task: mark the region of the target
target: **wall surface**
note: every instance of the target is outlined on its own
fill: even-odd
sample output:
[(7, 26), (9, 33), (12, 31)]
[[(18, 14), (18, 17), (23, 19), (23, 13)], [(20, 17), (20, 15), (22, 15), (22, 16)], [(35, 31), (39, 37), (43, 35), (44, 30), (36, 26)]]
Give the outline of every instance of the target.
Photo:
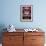
[[(28, 28), (39, 27), (43, 29), (45, 32), (46, 30), (46, 7), (45, 3), (46, 5), (46, 0), (0, 0), (0, 28), (2, 25), (2, 27), (6, 26), (10, 24), (12, 24), (17, 28)], [(21, 22), (20, 19), (20, 5), (29, 5), (27, 4), (32, 5), (33, 11), (32, 15), (33, 13), (33, 21), (31, 22)]]

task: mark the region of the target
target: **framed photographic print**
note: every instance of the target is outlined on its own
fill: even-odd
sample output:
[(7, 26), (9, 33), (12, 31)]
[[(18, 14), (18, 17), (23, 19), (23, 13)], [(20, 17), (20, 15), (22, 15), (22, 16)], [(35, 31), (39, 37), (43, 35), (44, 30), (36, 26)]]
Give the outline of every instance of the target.
[(32, 21), (32, 5), (21, 5), (20, 8), (20, 16), (21, 14), (20, 19), (22, 21), (26, 21), (24, 22), (28, 21), (26, 22), (30, 21), (28, 22)]

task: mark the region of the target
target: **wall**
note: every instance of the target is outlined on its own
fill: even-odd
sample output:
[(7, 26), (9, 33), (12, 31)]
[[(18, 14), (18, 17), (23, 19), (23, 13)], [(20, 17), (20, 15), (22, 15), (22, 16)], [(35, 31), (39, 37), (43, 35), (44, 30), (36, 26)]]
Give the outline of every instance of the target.
[[(17, 28), (27, 28), (31, 27), (29, 28), (34, 27), (39, 27), (44, 29), (45, 32), (46, 24), (46, 20), (45, 22), (46, 18), (46, 8), (45, 3), (46, 5), (46, 0), (42, 1), (43, 0), (23, 0), (25, 1), (21, 0), (0, 0), (1, 4), (0, 2), (1, 6), (1, 10), (0, 19), (0, 26), (2, 24), (6, 26), (10, 24), (12, 24)], [(20, 5), (29, 5), (27, 4), (31, 5), (30, 4), (33, 6), (33, 21), (31, 22), (21, 22), (20, 19)]]

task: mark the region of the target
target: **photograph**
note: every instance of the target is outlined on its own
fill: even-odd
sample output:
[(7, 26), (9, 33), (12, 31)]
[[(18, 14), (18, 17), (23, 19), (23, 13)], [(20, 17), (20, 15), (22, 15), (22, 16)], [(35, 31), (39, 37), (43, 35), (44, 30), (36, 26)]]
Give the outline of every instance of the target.
[(21, 5), (20, 8), (20, 13), (21, 21), (28, 21), (26, 22), (31, 21), (32, 21), (32, 5)]

